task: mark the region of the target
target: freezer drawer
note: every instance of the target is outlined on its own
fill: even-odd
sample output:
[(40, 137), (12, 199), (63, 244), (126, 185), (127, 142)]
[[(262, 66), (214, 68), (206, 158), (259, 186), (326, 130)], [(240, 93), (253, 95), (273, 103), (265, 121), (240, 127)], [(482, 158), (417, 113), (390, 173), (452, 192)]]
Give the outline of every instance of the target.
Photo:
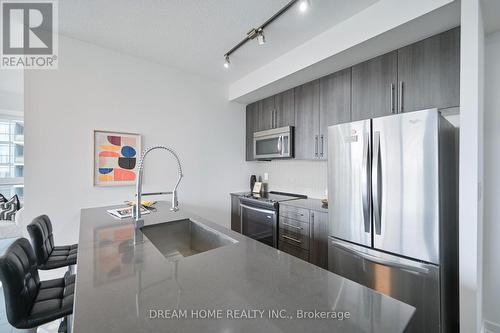
[(407, 332), (440, 332), (440, 300), (439, 277), (439, 266), (423, 263), (402, 258), (352, 244), (330, 237), (328, 258), (330, 271), (385, 294), (415, 307), (416, 313), (409, 325)]

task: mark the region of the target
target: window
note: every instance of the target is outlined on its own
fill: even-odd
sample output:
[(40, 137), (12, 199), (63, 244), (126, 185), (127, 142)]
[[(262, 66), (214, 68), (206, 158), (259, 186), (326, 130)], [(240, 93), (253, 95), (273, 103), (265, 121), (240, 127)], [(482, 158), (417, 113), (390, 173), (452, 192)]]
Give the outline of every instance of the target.
[(8, 199), (17, 193), (21, 201), (23, 200), (24, 190), (24, 123), (22, 118), (16, 118), (0, 114), (0, 192)]

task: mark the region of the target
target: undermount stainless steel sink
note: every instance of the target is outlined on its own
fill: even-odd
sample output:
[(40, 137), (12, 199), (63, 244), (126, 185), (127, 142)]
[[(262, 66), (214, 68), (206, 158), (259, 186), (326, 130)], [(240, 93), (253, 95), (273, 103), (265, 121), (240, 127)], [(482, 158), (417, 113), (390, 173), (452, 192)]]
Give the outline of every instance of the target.
[(166, 258), (172, 260), (178, 260), (182, 258), (194, 255), (228, 245), (237, 243), (237, 241), (224, 234), (214, 230), (202, 224), (189, 219), (182, 220), (141, 227), (141, 231)]

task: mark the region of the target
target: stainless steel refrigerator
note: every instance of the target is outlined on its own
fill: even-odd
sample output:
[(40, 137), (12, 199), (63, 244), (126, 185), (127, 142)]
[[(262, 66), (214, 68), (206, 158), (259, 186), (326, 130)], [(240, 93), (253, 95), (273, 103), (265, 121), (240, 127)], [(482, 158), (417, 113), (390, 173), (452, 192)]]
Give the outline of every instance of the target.
[(371, 288), (416, 307), (416, 312), (408, 328), (408, 332), (458, 332), (458, 185), (457, 130), (435, 109), (431, 109), (330, 126), (328, 130), (329, 257), (329, 270)]

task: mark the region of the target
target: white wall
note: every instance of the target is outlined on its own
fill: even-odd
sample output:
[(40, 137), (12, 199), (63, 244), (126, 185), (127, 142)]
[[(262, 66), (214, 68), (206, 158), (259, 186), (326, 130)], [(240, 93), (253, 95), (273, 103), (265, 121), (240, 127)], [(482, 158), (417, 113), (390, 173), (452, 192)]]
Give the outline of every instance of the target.
[(268, 190), (273, 191), (278, 191), (301, 194), (307, 195), (309, 197), (322, 199), (326, 197), (324, 192), (327, 188), (327, 161), (322, 161), (282, 160), (284, 161), (277, 160), (268, 162), (249, 162), (250, 174), (254, 174), (258, 177), (261, 176), (264, 180), (264, 173), (268, 173), (269, 181), (265, 181), (268, 185)]
[(479, 332), (481, 328), (482, 316), (482, 241), (483, 234), (482, 201), (483, 148), (482, 127), (483, 119), (484, 49), (484, 32), (481, 9), (478, 0), (461, 0), (461, 41), (460, 114), (460, 137), (459, 206), (459, 243), (460, 313), (460, 331), (465, 332)]
[(484, 269), (483, 276), (483, 303), (484, 319), (489, 322), (496, 323), (496, 332), (500, 332), (500, 241), (500, 228), (498, 206), (500, 199), (500, 95), (500, 31), (487, 36), (485, 54), (485, 99), (484, 122), (484, 231), (483, 247), (484, 257), (483, 265)]
[(23, 97), (24, 87), (24, 76), (22, 70), (0, 70), (0, 112), (13, 111), (22, 112), (24, 108), (24, 101)]
[[(46, 212), (53, 221), (57, 243), (77, 242), (80, 208), (121, 203), (134, 197), (134, 186), (106, 188), (93, 186), (93, 129), (141, 133), (143, 137), (143, 146), (163, 144), (175, 147), (183, 163), (185, 176), (179, 188), (179, 205), (223, 225), (230, 226), (230, 192), (247, 187), (244, 138), (245, 126), (244, 106), (227, 101), (227, 88), (192, 75), (61, 36), (59, 40), (59, 70), (27, 71), (25, 77), (25, 164), (25, 203), (27, 220)], [(171, 189), (177, 177), (174, 160), (164, 152), (152, 152), (145, 164), (145, 191)]]

